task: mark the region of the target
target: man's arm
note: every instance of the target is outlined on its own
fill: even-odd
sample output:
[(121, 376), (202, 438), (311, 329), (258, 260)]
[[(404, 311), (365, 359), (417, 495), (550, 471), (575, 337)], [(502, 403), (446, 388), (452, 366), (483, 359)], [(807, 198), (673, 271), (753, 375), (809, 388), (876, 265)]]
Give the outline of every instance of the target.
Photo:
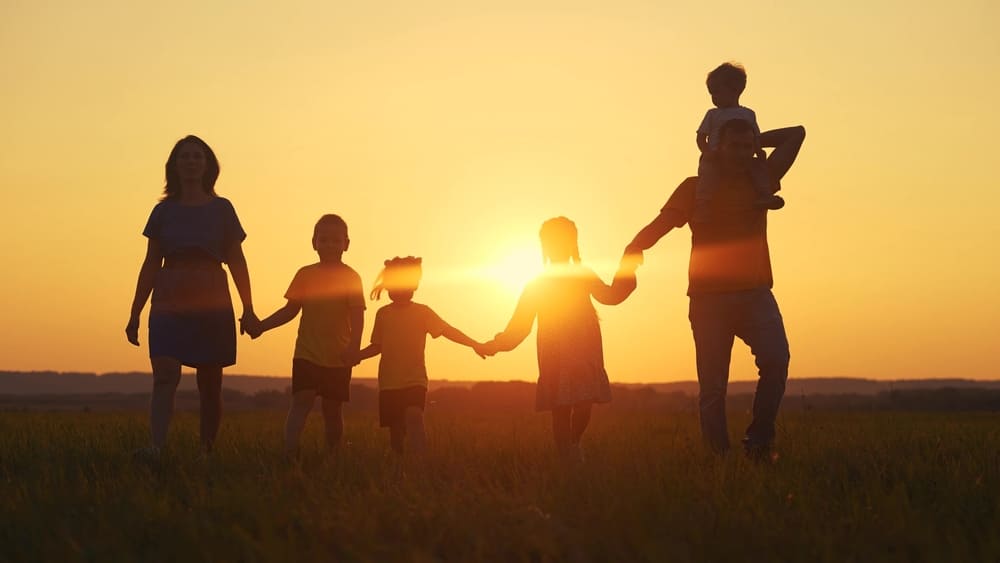
[(647, 250), (653, 246), (674, 227), (674, 221), (668, 216), (666, 212), (661, 211), (659, 215), (651, 222), (637, 233), (631, 242), (626, 248), (626, 253), (641, 252)]
[(790, 168), (796, 159), (805, 137), (805, 128), (801, 126), (790, 127), (772, 130), (761, 133), (760, 138), (761, 147), (774, 147), (774, 150), (767, 159), (766, 163), (774, 180), (780, 181)]

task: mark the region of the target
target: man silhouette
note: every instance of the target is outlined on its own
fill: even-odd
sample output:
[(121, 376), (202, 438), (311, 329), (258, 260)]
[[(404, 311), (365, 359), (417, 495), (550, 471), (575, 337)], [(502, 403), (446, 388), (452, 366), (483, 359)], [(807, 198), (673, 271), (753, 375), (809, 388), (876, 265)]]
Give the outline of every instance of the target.
[[(773, 284), (767, 239), (767, 210), (753, 204), (757, 195), (748, 172), (754, 158), (754, 131), (750, 124), (742, 120), (731, 120), (720, 129), (721, 182), (705, 213), (695, 213), (697, 177), (686, 178), (675, 190), (656, 218), (636, 235), (626, 250), (638, 254), (651, 247), (671, 230), (689, 223), (692, 233), (692, 247), (689, 265), (690, 320), (696, 348), (700, 419), (703, 438), (712, 449), (721, 453), (729, 449), (725, 404), (733, 339), (738, 336), (750, 347), (759, 371), (759, 378), (753, 404), (753, 417), (743, 440), (745, 452), (755, 459), (768, 459), (775, 434), (775, 421), (788, 376), (789, 349), (782, 318), (771, 289)], [(765, 163), (773, 181), (773, 191), (780, 189), (780, 180), (791, 167), (805, 138), (805, 128), (799, 126), (764, 132), (760, 138), (761, 146), (775, 147)]]

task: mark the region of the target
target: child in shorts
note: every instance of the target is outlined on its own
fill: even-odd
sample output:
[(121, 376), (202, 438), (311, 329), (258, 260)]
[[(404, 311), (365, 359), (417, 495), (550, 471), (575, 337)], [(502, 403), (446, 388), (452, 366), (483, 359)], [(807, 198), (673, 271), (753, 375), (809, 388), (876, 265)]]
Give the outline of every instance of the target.
[(337, 452), (343, 433), (342, 403), (349, 401), (352, 360), (359, 350), (364, 321), (365, 302), (360, 275), (342, 261), (342, 254), (348, 249), (350, 241), (346, 222), (338, 215), (328, 214), (320, 218), (313, 229), (312, 246), (319, 256), (319, 262), (302, 267), (298, 270), (285, 294), (286, 304), (258, 324), (250, 334), (253, 339), (266, 331), (288, 323), (301, 313), (292, 366), (292, 400), (285, 424), (285, 451), (290, 455), (297, 451), (301, 433), (316, 397), (321, 396), (327, 452)]
[(696, 190), (696, 217), (707, 218), (707, 203), (718, 188), (721, 181), (721, 175), (716, 155), (720, 140), (720, 130), (725, 123), (732, 120), (744, 120), (750, 124), (754, 132), (757, 157), (753, 159), (749, 172), (752, 184), (758, 195), (755, 201), (755, 207), (775, 210), (784, 206), (784, 199), (774, 194), (773, 182), (765, 165), (766, 155), (760, 145), (760, 131), (754, 111), (739, 104), (739, 98), (745, 89), (747, 78), (745, 69), (738, 64), (726, 62), (708, 73), (706, 84), (715, 107), (707, 111), (697, 131), (697, 144), (701, 154), (698, 171), (699, 180)]
[(454, 342), (475, 349), (482, 345), (445, 322), (428, 306), (414, 302), (412, 298), (419, 284), (422, 273), (422, 259), (411, 256), (386, 260), (371, 295), (372, 300), (378, 300), (384, 288), (392, 302), (377, 311), (371, 336), (371, 344), (358, 353), (358, 361), (381, 354), (378, 370), (379, 408), (380, 427), (389, 427), (392, 450), (398, 454), (404, 453), (404, 441), (408, 439), (410, 449), (420, 454), (426, 447), (426, 435), (423, 417), (428, 381), (424, 358), (426, 335), (436, 338), (441, 335)]

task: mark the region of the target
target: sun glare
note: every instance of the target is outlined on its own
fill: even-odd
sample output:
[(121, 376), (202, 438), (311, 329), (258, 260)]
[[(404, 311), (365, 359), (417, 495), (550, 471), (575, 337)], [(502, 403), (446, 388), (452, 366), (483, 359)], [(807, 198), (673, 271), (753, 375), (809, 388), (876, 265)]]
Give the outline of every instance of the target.
[(512, 248), (499, 252), (479, 270), (478, 276), (486, 281), (497, 285), (505, 290), (515, 294), (520, 293), (527, 283), (539, 274), (543, 270), (541, 255), (537, 244), (530, 246), (525, 246)]

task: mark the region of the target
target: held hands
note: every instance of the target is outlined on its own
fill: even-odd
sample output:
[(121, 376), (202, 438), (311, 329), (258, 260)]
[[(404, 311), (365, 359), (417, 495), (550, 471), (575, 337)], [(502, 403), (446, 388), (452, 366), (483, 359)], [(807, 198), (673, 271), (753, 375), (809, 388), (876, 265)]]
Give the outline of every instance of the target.
[(139, 346), (140, 345), (138, 337), (139, 323), (139, 319), (137, 315), (131, 315), (125, 329), (127, 341), (135, 346)]
[(493, 357), (499, 350), (494, 340), (484, 343), (476, 343), (473, 347), (473, 349), (477, 355), (484, 359), (487, 357)]
[(260, 336), (263, 332), (260, 321), (253, 311), (248, 311), (243, 314), (239, 321), (240, 325), (240, 334), (248, 334), (253, 340)]
[(631, 244), (626, 247), (619, 266), (621, 272), (629, 274), (634, 274), (640, 265), (644, 264), (643, 250), (637, 246)]
[(341, 359), (347, 367), (354, 367), (360, 364), (361, 360), (360, 351), (356, 350), (345, 350), (341, 355)]

